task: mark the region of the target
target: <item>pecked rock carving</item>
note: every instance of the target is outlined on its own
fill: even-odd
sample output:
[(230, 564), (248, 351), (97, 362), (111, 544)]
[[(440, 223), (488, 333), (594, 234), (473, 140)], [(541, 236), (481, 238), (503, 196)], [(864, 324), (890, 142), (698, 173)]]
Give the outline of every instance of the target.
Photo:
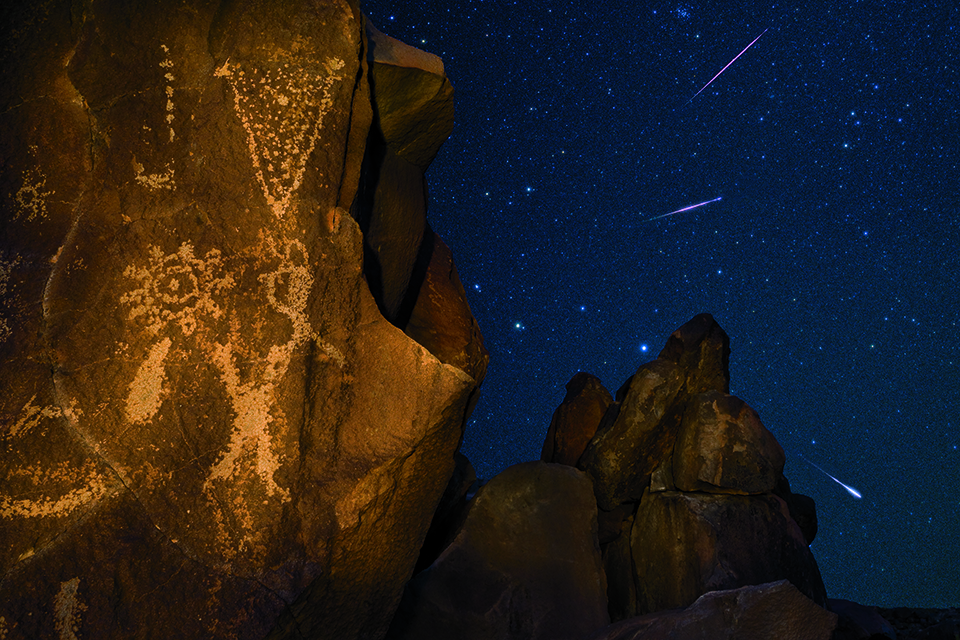
[[(421, 221), (422, 200), (404, 204), (403, 193), (377, 187), (394, 179), (390, 166), (360, 180), (378, 144), (365, 22), (355, 2), (158, 3), (144, 8), (108, 0), (77, 7), (58, 0), (12, 8), (0, 68), (0, 395), (0, 636), (9, 637), (110, 638), (149, 632), (166, 637), (377, 637), (385, 632), (455, 463), (453, 458), (486, 365), (486, 354), (449, 255), (438, 238), (400, 267), (409, 302), (405, 320), (385, 319), (364, 275), (362, 220), (369, 218), (373, 192), (395, 199), (391, 210)], [(426, 165), (450, 129), (420, 126), (432, 116), (414, 111), (418, 124), (405, 142)]]

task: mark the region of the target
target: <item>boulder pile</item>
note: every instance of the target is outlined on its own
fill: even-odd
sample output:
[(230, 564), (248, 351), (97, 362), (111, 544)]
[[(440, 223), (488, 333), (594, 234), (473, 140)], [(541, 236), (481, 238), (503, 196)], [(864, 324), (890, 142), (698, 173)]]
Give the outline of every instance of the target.
[[(689, 631), (706, 626), (717, 630), (717, 637), (739, 637), (736, 625), (722, 635), (734, 615), (743, 629), (781, 630), (803, 623), (808, 631), (795, 637), (830, 638), (838, 617), (826, 610), (826, 592), (809, 545), (816, 533), (816, 513), (811, 499), (791, 493), (783, 472), (785, 453), (753, 409), (729, 392), (729, 338), (709, 314), (691, 319), (671, 335), (657, 359), (642, 365), (612, 397), (591, 374), (577, 373), (567, 386), (567, 395), (555, 413), (544, 442), (541, 461), (512, 466), (480, 488), (447, 534), (452, 543), (410, 582), (389, 637), (410, 640), (441, 638), (583, 638), (595, 631), (598, 638), (704, 637)], [(632, 619), (631, 623), (600, 632), (608, 622)]]

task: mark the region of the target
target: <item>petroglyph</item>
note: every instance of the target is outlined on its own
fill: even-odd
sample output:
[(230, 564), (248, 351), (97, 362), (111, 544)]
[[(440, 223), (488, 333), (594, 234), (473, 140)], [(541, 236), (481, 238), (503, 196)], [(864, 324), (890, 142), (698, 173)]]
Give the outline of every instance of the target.
[(60, 640), (77, 640), (77, 634), (82, 620), (80, 614), (87, 609), (86, 605), (77, 597), (80, 580), (78, 576), (68, 581), (63, 582), (54, 602), (54, 608), (56, 623), (56, 629)]
[(273, 308), (290, 319), (293, 329), (292, 342), (299, 344), (305, 339), (314, 335), (305, 312), (309, 295), (313, 284), (313, 277), (307, 265), (307, 252), (305, 246), (297, 240), (289, 240), (282, 250), (278, 250), (275, 241), (269, 237), (266, 242), (269, 251), (280, 259), (278, 268), (274, 271), (260, 275), (259, 279), (265, 286), (267, 299)]
[[(0, 259), (0, 301), (3, 301), (2, 309), (10, 309), (11, 305), (6, 299), (11, 271), (18, 265), (20, 261), (19, 257), (15, 257), (10, 260)], [(4, 342), (11, 334), (11, 330), (8, 324), (8, 320), (4, 315), (0, 314), (0, 343)]]
[(63, 412), (60, 408), (55, 406), (39, 407), (33, 404), (36, 397), (35, 393), (22, 409), (21, 416), (11, 429), (7, 435), (12, 438), (18, 435), (23, 435), (34, 427), (38, 425), (43, 418), (55, 418), (63, 416)]
[(119, 302), (131, 306), (127, 320), (144, 323), (147, 333), (157, 335), (170, 324), (177, 325), (184, 336), (190, 336), (197, 328), (198, 318), (205, 316), (216, 319), (221, 317), (222, 311), (213, 298), (234, 286), (232, 274), (224, 273), (223, 260), (219, 250), (213, 248), (202, 258), (195, 257), (193, 244), (185, 241), (176, 252), (166, 255), (156, 246), (150, 246), (148, 264), (144, 267), (132, 265), (124, 269), (124, 276), (139, 283), (138, 287), (122, 295)]
[(225, 78), (232, 88), (236, 112), (247, 134), (249, 151), (258, 181), (267, 203), (278, 218), (282, 217), (301, 182), (308, 158), (313, 151), (322, 126), (323, 118), (332, 105), (331, 89), (335, 82), (344, 79), (337, 72), (345, 66), (343, 60), (332, 58), (324, 63), (326, 75), (321, 76), (290, 61), (269, 70), (255, 68), (245, 69), (226, 62), (215, 72), (215, 76)]
[(134, 424), (147, 422), (153, 418), (159, 410), (164, 392), (163, 385), (165, 374), (164, 362), (171, 345), (171, 339), (165, 336), (162, 340), (153, 345), (146, 359), (141, 365), (133, 381), (130, 385), (126, 406), (126, 414), (129, 421)]
[(167, 81), (164, 90), (167, 99), (165, 106), (166, 113), (165, 120), (168, 126), (169, 136), (169, 142), (173, 142), (175, 137), (175, 133), (172, 125), (175, 118), (173, 111), (175, 107), (173, 101), (174, 90), (171, 83), (176, 79), (172, 73), (173, 63), (169, 55), (169, 48), (165, 45), (160, 45), (166, 55), (165, 59), (160, 63), (160, 67), (166, 71), (164, 77)]
[[(160, 44), (165, 57), (159, 64), (164, 73), (165, 84), (163, 89), (164, 95), (164, 118), (168, 132), (168, 143), (172, 143), (175, 138), (175, 131), (173, 125), (175, 119), (174, 89), (172, 84), (176, 78), (172, 72), (174, 64), (170, 56), (170, 50), (166, 45)], [(133, 157), (133, 164), (136, 182), (153, 191), (167, 190), (176, 191), (175, 172), (171, 162), (166, 163), (163, 172), (157, 173), (145, 173), (144, 167)], [(150, 131), (150, 127), (144, 125), (144, 130)]]
[(61, 488), (65, 485), (75, 487), (56, 497), (48, 495), (27, 498), (19, 496), (0, 495), (0, 519), (43, 517), (58, 517), (66, 515), (75, 509), (102, 498), (108, 491), (110, 486), (106, 478), (99, 474), (92, 462), (78, 469), (67, 463), (40, 468), (39, 464), (13, 470), (10, 475), (11, 479), (20, 477), (28, 479), (33, 485), (30, 495), (53, 493), (49, 489)]
[(308, 255), (305, 246), (297, 240), (289, 240), (282, 249), (278, 248), (276, 241), (272, 238), (268, 237), (263, 239), (265, 251), (279, 259), (278, 267), (273, 271), (260, 275), (259, 279), (265, 286), (267, 298), (272, 308), (289, 318), (293, 331), (290, 341), (291, 349), (302, 344), (309, 339), (314, 340), (322, 351), (343, 367), (345, 363), (344, 355), (334, 346), (325, 341), (312, 327), (306, 313), (307, 304), (314, 279), (309, 267)]
[(225, 454), (212, 469), (204, 487), (209, 490), (215, 480), (226, 480), (232, 478), (240, 471), (243, 457), (247, 457), (255, 472), (264, 483), (270, 496), (279, 496), (283, 502), (289, 500), (289, 493), (275, 483), (274, 476), (280, 465), (280, 461), (272, 449), (272, 442), (268, 428), (273, 419), (271, 412), (273, 408), (276, 383), (281, 379), (289, 364), (291, 350), (286, 346), (272, 346), (260, 378), (262, 383), (242, 382), (235, 363), (232, 344), (219, 345), (214, 353), (214, 360), (222, 372), (221, 379), (226, 387), (235, 414), (233, 431)]
[(174, 176), (174, 170), (170, 167), (170, 163), (166, 163), (165, 167), (166, 171), (162, 173), (145, 174), (143, 165), (137, 162), (135, 156), (133, 160), (133, 165), (135, 173), (135, 180), (140, 184), (154, 191), (165, 190), (175, 191), (176, 186)]
[[(23, 170), (21, 187), (14, 196), (16, 207), (14, 214), (14, 219), (25, 219), (28, 223), (38, 218), (47, 218), (46, 204), (47, 198), (55, 193), (54, 191), (45, 191), (46, 183), (46, 176), (39, 167)], [(30, 149), (34, 155), (38, 149), (34, 144)]]

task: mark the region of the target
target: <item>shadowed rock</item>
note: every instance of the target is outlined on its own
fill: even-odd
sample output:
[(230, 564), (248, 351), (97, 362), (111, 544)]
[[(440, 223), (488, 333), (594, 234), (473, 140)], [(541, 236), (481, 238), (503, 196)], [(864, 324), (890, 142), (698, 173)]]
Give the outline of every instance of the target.
[(412, 578), (388, 637), (408, 640), (518, 638), (552, 640), (577, 639), (608, 623), (604, 576), (596, 535), (596, 507), (588, 477), (570, 466), (531, 462), (510, 467), (484, 485), (474, 499), (464, 523), (453, 542), (428, 569)]
[(685, 390), (688, 395), (694, 395), (712, 390), (729, 393), (729, 361), (730, 349), (728, 336), (710, 314), (700, 314), (683, 325), (671, 335), (657, 358), (677, 363), (685, 375)]
[(822, 605), (826, 602), (825, 590), (815, 561), (798, 527), (791, 519), (783, 501), (772, 495), (745, 496), (674, 492), (647, 493), (641, 502), (632, 531), (631, 546), (637, 584), (637, 611), (643, 613), (687, 606), (706, 592), (787, 579), (809, 598)]
[(809, 640), (831, 640), (838, 617), (814, 603), (786, 580), (772, 583), (706, 593), (685, 609), (664, 611), (629, 619), (612, 625), (590, 636), (590, 640), (731, 640), (754, 639)]
[(641, 366), (631, 379), (613, 424), (598, 432), (582, 456), (578, 466), (592, 478), (599, 508), (610, 511), (622, 504), (639, 500), (648, 484), (652, 470), (671, 452), (680, 424), (682, 406), (677, 403), (683, 384), (683, 373), (675, 363), (658, 359)]
[(781, 475), (773, 493), (785, 501), (788, 507), (791, 517), (800, 528), (808, 545), (812, 544), (818, 531), (818, 522), (815, 501), (806, 495), (793, 493), (790, 488), (789, 481)]
[(407, 324), (431, 258), (432, 241), (426, 224), (427, 196), (424, 172), (452, 129), (454, 111), (452, 86), (444, 73), (442, 61), (436, 56), (398, 41), (380, 32), (367, 20), (365, 33), (369, 46), (367, 51), (374, 116), (364, 164), (359, 205), (354, 211), (365, 237), (365, 272), (372, 291), (385, 317), (401, 327)]
[[(851, 601), (840, 599), (829, 599), (828, 604), (829, 610), (838, 615), (838, 624), (833, 640), (896, 640), (897, 634), (892, 625), (878, 613), (877, 608), (864, 606)], [(956, 638), (955, 634), (947, 637)]]
[(586, 447), (595, 434), (607, 410), (613, 401), (612, 397), (597, 377), (585, 372), (579, 372), (566, 384), (566, 394), (561, 404), (554, 413), (541, 451), (541, 461), (576, 466)]
[(691, 398), (687, 405), (673, 454), (672, 475), (675, 486), (682, 491), (703, 491), (717, 493), (755, 494), (771, 492), (781, 476), (785, 461), (783, 450), (772, 434), (763, 426), (756, 412), (738, 398), (716, 391), (710, 391)]

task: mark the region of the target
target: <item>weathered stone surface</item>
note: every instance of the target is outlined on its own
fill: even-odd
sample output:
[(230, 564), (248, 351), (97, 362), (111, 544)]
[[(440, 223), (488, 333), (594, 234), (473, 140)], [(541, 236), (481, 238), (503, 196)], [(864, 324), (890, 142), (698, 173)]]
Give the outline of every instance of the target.
[(729, 339), (727, 335), (710, 314), (700, 314), (683, 325), (672, 334), (658, 357), (678, 364), (685, 374), (685, 393), (690, 396), (712, 390), (729, 393)]
[(828, 599), (828, 609), (838, 615), (838, 623), (833, 640), (896, 640), (897, 634), (892, 625), (878, 613), (877, 608), (864, 606), (848, 600), (838, 599)]
[(764, 427), (755, 411), (740, 399), (717, 391), (710, 391), (693, 397), (688, 402), (674, 450), (672, 469), (673, 482), (678, 489), (689, 492), (702, 491), (717, 493), (754, 494), (771, 492), (781, 477), (785, 461), (784, 452), (774, 436)]
[(482, 640), (520, 638), (559, 640), (581, 638), (608, 623), (603, 567), (596, 539), (596, 506), (588, 477), (570, 466), (533, 462), (512, 466), (488, 482), (475, 497), (459, 534), (433, 565), (412, 579), (388, 637), (420, 640), (453, 638)]
[(579, 372), (566, 384), (566, 394), (561, 404), (554, 413), (542, 448), (541, 461), (576, 466), (586, 447), (595, 434), (607, 410), (614, 400), (598, 377), (585, 372)]
[(607, 584), (608, 611), (612, 622), (619, 621), (636, 615), (636, 583), (631, 550), (630, 535), (635, 517), (631, 514), (623, 523), (624, 535), (619, 535), (603, 547), (602, 555)]
[(426, 236), (428, 247), (423, 254), (429, 256), (428, 266), (415, 297), (414, 305), (407, 323), (402, 327), (405, 333), (427, 349), (442, 362), (458, 367), (472, 377), (480, 385), (485, 376), (489, 356), (477, 323), (469, 308), (465, 292), (454, 263), (452, 252), (442, 240), (428, 227)]
[(631, 547), (637, 582), (637, 612), (644, 613), (686, 606), (706, 592), (787, 579), (809, 598), (822, 605), (826, 602), (825, 590), (815, 561), (799, 529), (790, 517), (784, 502), (773, 495), (749, 496), (698, 494), (667, 492), (645, 494), (638, 510), (632, 532)]
[(638, 501), (649, 482), (651, 473), (672, 450), (680, 425), (683, 407), (677, 402), (684, 384), (684, 375), (678, 364), (662, 359), (658, 359), (641, 366), (630, 381), (613, 424), (599, 431), (592, 440), (581, 458), (579, 466), (592, 478), (599, 508), (611, 511), (621, 504)]
[(126, 637), (147, 629), (158, 637), (258, 638), (266, 635), (347, 638), (383, 635), (449, 476), (475, 380), (456, 367), (444, 364), (382, 317), (362, 275), (362, 235), (345, 207), (364, 213), (371, 185), (361, 185), (360, 158), (372, 114), (360, 10), (348, 2), (138, 4), (110, 1), (33, 3), (9, 14), (0, 88), (0, 389), (0, 618), (8, 636)]
[(837, 622), (837, 616), (813, 602), (786, 580), (766, 584), (706, 593), (685, 609), (653, 613), (616, 623), (590, 636), (590, 640), (732, 640), (757, 639), (798, 640), (830, 640)]
[(790, 488), (789, 481), (781, 475), (772, 493), (784, 500), (788, 507), (791, 517), (797, 524), (801, 530), (808, 545), (812, 544), (818, 531), (818, 522), (815, 501), (806, 495), (793, 493)]
[(365, 274), (375, 297), (385, 317), (399, 326), (406, 325), (416, 300), (419, 284), (430, 261), (430, 246), (423, 247), (425, 235), (429, 233), (426, 223), (427, 197), (423, 173), (451, 131), (453, 122), (453, 89), (445, 75), (439, 58), (398, 41), (380, 32), (368, 20), (365, 25), (368, 47), (367, 55), (373, 99), (374, 117), (364, 165), (360, 206), (356, 214), (365, 238)]
[(371, 70), (378, 126), (386, 143), (400, 157), (425, 171), (443, 143), (449, 136), (454, 124), (453, 87), (445, 74), (443, 64), (440, 58), (394, 39), (380, 32), (367, 20), (366, 30), (370, 45), (369, 51), (373, 64)]

